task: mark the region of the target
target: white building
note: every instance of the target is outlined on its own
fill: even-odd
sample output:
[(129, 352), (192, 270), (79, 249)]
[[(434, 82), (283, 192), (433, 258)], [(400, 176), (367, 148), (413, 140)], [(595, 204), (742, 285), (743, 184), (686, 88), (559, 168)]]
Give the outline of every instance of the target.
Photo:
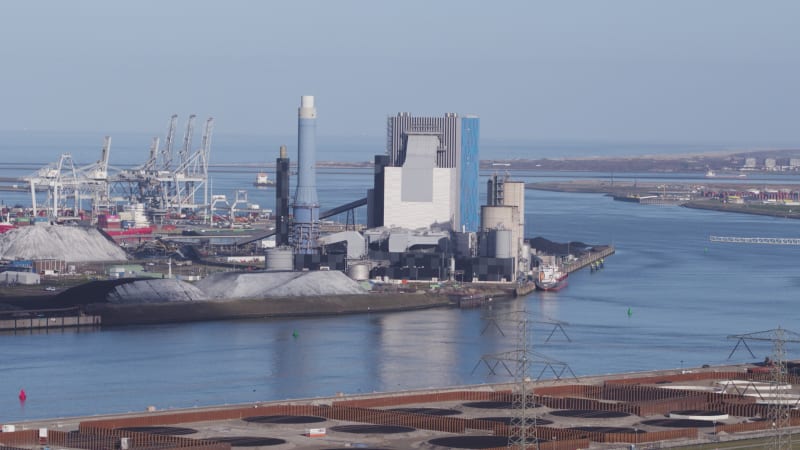
[(413, 134), (408, 136), (405, 164), (401, 167), (386, 167), (384, 174), (384, 215), (383, 222), (385, 226), (411, 229), (428, 228), (437, 224), (452, 229), (457, 212), (457, 174), (455, 168), (441, 168), (436, 166), (437, 149), (441, 146), (439, 137), (435, 135)]
[(32, 272), (27, 272), (8, 271), (0, 273), (0, 284), (11, 284), (34, 285), (40, 284), (41, 280), (40, 275)]

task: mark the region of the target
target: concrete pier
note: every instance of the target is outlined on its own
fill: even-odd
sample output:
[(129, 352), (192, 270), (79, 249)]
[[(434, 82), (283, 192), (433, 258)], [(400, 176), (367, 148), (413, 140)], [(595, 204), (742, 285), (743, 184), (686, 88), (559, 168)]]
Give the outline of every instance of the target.
[(605, 258), (615, 253), (615, 247), (610, 245), (598, 249), (598, 250), (590, 252), (569, 263), (564, 264), (564, 269), (569, 273), (574, 272), (593, 263)]

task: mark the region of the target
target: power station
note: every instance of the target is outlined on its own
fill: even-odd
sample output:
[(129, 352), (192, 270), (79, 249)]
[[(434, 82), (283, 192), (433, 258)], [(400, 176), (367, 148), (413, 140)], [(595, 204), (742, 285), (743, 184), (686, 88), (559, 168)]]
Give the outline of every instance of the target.
[[(524, 184), (495, 175), (489, 182), (485, 205), (480, 205), (479, 180), (479, 120), (478, 116), (449, 113), (439, 117), (418, 117), (406, 112), (388, 117), (386, 153), (375, 156), (373, 184), (366, 197), (320, 213), (315, 177), (317, 113), (313, 96), (302, 96), (298, 116), (297, 180), (290, 217), (288, 211), (290, 163), (283, 148), (276, 162), (276, 247), (267, 251), (266, 266), (268, 270), (341, 270), (358, 279), (398, 280), (444, 280), (502, 282), (510, 283), (527, 278), (531, 268), (531, 248), (524, 244)], [(352, 230), (330, 234), (320, 233), (320, 219), (367, 205), (367, 229), (362, 232)]]
[[(527, 279), (531, 269), (531, 248), (524, 244), (524, 184), (496, 175), (489, 181), (484, 203), (481, 199), (479, 169), (480, 118), (474, 115), (449, 112), (439, 116), (416, 116), (404, 111), (387, 117), (385, 151), (374, 156), (373, 184), (363, 196), (343, 205), (320, 205), (317, 188), (317, 106), (313, 95), (302, 95), (297, 112), (297, 156), (291, 159), (285, 146), (281, 146), (276, 163), (275, 182), (266, 185), (275, 186), (274, 228), (257, 236), (251, 235), (236, 242), (237, 247), (275, 235), (275, 247), (262, 250), (267, 271), (338, 270), (360, 280), (440, 280), (508, 282)], [(83, 198), (92, 200), (92, 221), (111, 235), (135, 243), (152, 237), (156, 226), (171, 226), (173, 222), (221, 228), (241, 228), (240, 216), (250, 207), (245, 190), (237, 191), (233, 203), (224, 195), (210, 193), (209, 165), (213, 118), (206, 121), (199, 149), (192, 151), (195, 115), (190, 115), (181, 146), (177, 145), (177, 114), (170, 118), (164, 147), (155, 138), (146, 164), (109, 175), (110, 138), (106, 140), (99, 162), (75, 169), (68, 154), (59, 163), (28, 179), (36, 215), (36, 190), (47, 189), (48, 199), (42, 206), (47, 214), (39, 220), (64, 221), (64, 216), (77, 217)], [(332, 232), (323, 220), (347, 212), (348, 218), (346, 228)], [(366, 229), (355, 229), (354, 209), (366, 206)], [(215, 213), (224, 207), (229, 211), (227, 216)], [(64, 204), (72, 199), (71, 212)]]

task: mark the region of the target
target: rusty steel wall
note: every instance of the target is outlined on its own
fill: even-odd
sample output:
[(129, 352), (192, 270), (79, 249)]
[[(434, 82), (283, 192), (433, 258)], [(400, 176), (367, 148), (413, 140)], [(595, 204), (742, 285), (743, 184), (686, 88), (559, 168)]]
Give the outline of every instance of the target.
[(637, 415), (641, 416), (645, 416), (657, 414), (666, 414), (674, 411), (691, 410), (708, 410), (709, 403), (704, 395), (697, 395), (681, 398), (670, 398), (645, 402), (637, 402), (636, 405), (638, 410)]
[(612, 443), (650, 443), (668, 440), (681, 439), (698, 439), (698, 432), (697, 428), (685, 428), (681, 429), (640, 433), (601, 433), (597, 442)]
[(635, 405), (620, 403), (609, 403), (593, 399), (569, 397), (544, 397), (536, 395), (534, 398), (535, 402), (554, 409), (573, 409), (590, 410), (635, 413)]
[(559, 397), (569, 396), (570, 397), (576, 397), (599, 398), (602, 387), (597, 385), (578, 385), (572, 384), (570, 385), (551, 386), (543, 387), (537, 387), (534, 392), (538, 395), (546, 396)]
[(0, 443), (4, 446), (18, 446), (34, 444), (38, 444), (39, 440), (38, 434), (38, 430), (21, 430), (23, 431), (5, 432), (0, 432)]
[[(517, 430), (500, 422), (375, 409), (381, 407), (411, 404), (427, 404), (452, 401), (512, 401), (515, 393), (505, 391), (454, 391), (381, 396), (335, 401), (330, 405), (288, 404), (258, 405), (197, 411), (144, 413), (140, 416), (84, 421), (79, 426), (82, 441), (76, 446), (76, 436), (52, 430), (48, 437), (52, 445), (92, 450), (108, 447), (109, 442), (117, 442), (122, 436), (130, 438), (135, 448), (156, 447), (192, 450), (230, 450), (230, 444), (188, 438), (121, 431), (116, 428), (186, 424), (195, 422), (232, 420), (265, 415), (312, 415), (329, 419), (383, 425), (395, 425), (460, 434), (470, 430), (484, 430), (499, 436), (513, 435)], [(681, 390), (671, 390), (636, 384), (624, 379), (625, 383), (607, 382), (603, 385), (563, 385), (538, 388), (532, 398), (536, 402), (554, 409), (580, 409), (630, 413), (639, 416), (662, 414), (677, 410), (715, 410), (737, 417), (768, 417), (769, 407), (739, 396)], [(536, 430), (539, 437), (552, 441), (540, 445), (541, 449), (561, 450), (588, 446), (589, 441), (612, 443), (644, 443), (683, 438), (696, 439), (698, 434), (697, 428), (690, 428), (644, 433), (604, 433), (540, 426)], [(22, 432), (0, 434), (0, 442), (7, 446), (37, 444), (38, 430), (27, 430)], [(677, 374), (675, 381), (686, 381), (687, 375), (701, 379), (731, 379), (733, 374), (742, 379), (743, 372), (710, 372), (697, 374)], [(717, 426), (718, 431), (737, 432), (769, 428), (767, 421)], [(665, 377), (638, 377), (638, 383), (663, 381)], [(800, 425), (800, 411), (791, 411), (791, 425)], [(763, 374), (748, 374), (756, 378)]]
[[(62, 445), (90, 450), (104, 450), (108, 448), (107, 441), (117, 442), (124, 437), (129, 438), (130, 449), (145, 448), (175, 449), (210, 450), (231, 450), (231, 445), (227, 443), (216, 442), (211, 440), (197, 439), (168, 435), (160, 435), (150, 433), (88, 426), (81, 423), (79, 427), (79, 433), (88, 437), (83, 442), (87, 445), (76, 446), (74, 442), (70, 440), (69, 433), (58, 433), (63, 438)], [(59, 445), (54, 439), (53, 444)]]
[[(619, 378), (605, 381), (605, 384), (654, 384), (666, 382), (683, 382), (711, 380), (738, 379), (752, 381), (763, 381), (767, 382), (771, 380), (771, 373), (759, 373), (740, 371), (708, 371), (706, 372), (690, 372), (665, 375), (655, 375), (627, 378)], [(800, 376), (791, 374), (787, 374), (787, 382), (791, 384), (800, 384)]]
[(506, 395), (510, 395), (510, 391), (451, 391), (447, 392), (439, 392), (418, 394), (396, 395), (359, 399), (337, 401), (333, 402), (334, 406), (378, 407), (393, 406), (397, 406), (407, 404), (444, 402), (449, 401), (469, 401), (496, 400), (499, 396)]

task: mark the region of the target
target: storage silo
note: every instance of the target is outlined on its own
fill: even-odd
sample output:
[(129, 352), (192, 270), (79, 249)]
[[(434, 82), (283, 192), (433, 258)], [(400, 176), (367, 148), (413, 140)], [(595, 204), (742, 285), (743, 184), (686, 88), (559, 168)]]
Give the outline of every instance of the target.
[(493, 245), (489, 244), (493, 249), (492, 256), (496, 258), (511, 258), (517, 256), (511, 251), (514, 247), (512, 244), (512, 231), (505, 229), (495, 229), (490, 232), (490, 241)]
[(514, 224), (513, 220), (514, 212), (514, 206), (499, 205), (497, 206), (482, 206), (481, 211), (481, 228), (485, 231), (500, 228), (510, 229)]

